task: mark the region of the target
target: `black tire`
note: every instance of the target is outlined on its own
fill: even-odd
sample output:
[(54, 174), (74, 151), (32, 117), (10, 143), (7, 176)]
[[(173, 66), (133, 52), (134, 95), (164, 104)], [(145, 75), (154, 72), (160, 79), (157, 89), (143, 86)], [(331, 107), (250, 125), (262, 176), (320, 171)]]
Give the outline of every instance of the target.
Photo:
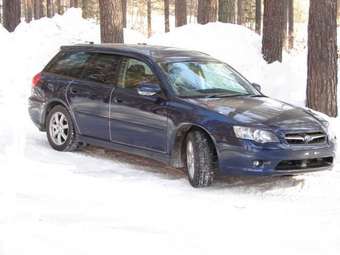
[[(198, 130), (195, 130), (190, 132), (187, 136), (186, 141), (185, 153), (186, 157), (186, 166), (188, 178), (191, 185), (196, 188), (205, 187), (210, 186), (213, 182), (215, 175), (217, 171), (217, 157), (215, 148), (208, 135), (203, 132)], [(193, 167), (190, 167), (190, 160), (188, 160), (189, 156), (193, 157), (194, 163)], [(192, 154), (190, 151), (190, 142), (192, 145)]]
[[(81, 143), (77, 140), (77, 136), (72, 119), (68, 110), (64, 107), (60, 105), (53, 107), (52, 109), (49, 113), (46, 120), (47, 134), (48, 141), (51, 147), (56, 150), (59, 151), (73, 151), (77, 150), (81, 147)], [(56, 113), (60, 113), (64, 115), (68, 125), (67, 138), (65, 141), (64, 139), (62, 144), (58, 144), (54, 142), (54, 139), (52, 139), (51, 129), (50, 127), (51, 123), (51, 119)]]

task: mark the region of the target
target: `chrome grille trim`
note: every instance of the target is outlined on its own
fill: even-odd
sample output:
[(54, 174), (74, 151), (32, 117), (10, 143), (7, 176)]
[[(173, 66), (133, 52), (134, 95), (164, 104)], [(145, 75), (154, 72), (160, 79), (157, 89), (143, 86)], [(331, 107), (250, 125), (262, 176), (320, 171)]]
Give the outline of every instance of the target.
[(316, 132), (294, 133), (291, 133), (285, 134), (285, 139), (287, 143), (292, 145), (296, 145), (303, 144), (301, 145), (312, 144), (322, 144), (326, 142), (327, 140), (327, 136), (324, 132), (318, 131)]

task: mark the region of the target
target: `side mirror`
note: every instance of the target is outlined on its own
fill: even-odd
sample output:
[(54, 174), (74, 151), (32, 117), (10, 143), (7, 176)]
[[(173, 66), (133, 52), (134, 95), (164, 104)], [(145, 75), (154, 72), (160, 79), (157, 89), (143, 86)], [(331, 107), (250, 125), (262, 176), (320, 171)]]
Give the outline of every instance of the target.
[(161, 92), (161, 88), (160, 87), (158, 84), (153, 84), (143, 83), (138, 85), (137, 90), (138, 94), (144, 96), (152, 96), (157, 94)]
[(253, 83), (252, 82), (253, 87), (260, 92), (261, 90), (261, 86), (259, 84)]

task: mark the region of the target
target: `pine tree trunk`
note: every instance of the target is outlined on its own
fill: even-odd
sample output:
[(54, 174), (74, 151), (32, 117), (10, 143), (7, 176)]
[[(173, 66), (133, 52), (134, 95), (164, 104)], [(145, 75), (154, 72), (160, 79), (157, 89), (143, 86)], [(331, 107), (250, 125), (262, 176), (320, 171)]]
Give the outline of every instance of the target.
[(40, 0), (33, 0), (33, 5), (34, 15), (34, 19), (40, 19), (41, 15), (40, 17)]
[(288, 0), (288, 25), (289, 29), (288, 36), (288, 47), (289, 49), (293, 49), (294, 47), (294, 0)]
[(45, 0), (39, 0), (39, 8), (40, 18), (43, 17), (45, 17), (46, 16), (44, 10), (44, 5), (43, 1)]
[(175, 23), (176, 27), (182, 26), (187, 24), (187, 5), (186, 0), (176, 0), (175, 3), (175, 19), (176, 17)]
[(259, 34), (261, 34), (262, 24), (262, 1), (260, 0), (256, 0), (256, 15), (255, 20), (256, 18), (255, 31)]
[(242, 25), (244, 22), (244, 0), (238, 0), (237, 3), (237, 24)]
[(9, 32), (13, 32), (20, 22), (21, 12), (21, 1), (19, 0), (3, 0), (3, 24), (4, 28), (8, 30)]
[(28, 23), (32, 21), (33, 17), (33, 7), (32, 0), (26, 0), (26, 4), (27, 16), (26, 22), (28, 22)]
[(152, 33), (152, 7), (151, 0), (147, 0), (147, 16), (148, 32), (148, 37), (151, 37)]
[(310, 0), (308, 32), (308, 66), (307, 89), (307, 106), (315, 110), (320, 111), (330, 116), (335, 117), (337, 116), (337, 25), (336, 21), (337, 13), (337, 0)]
[(283, 47), (286, 48), (287, 48), (287, 41), (288, 25), (288, 0), (282, 0), (283, 4), (283, 28), (282, 32), (283, 40)]
[(123, 19), (123, 27), (126, 28), (127, 26), (127, 0), (120, 0), (122, 1), (122, 5)]
[(203, 24), (209, 23), (210, 22), (216, 22), (217, 20), (217, 0), (198, 0), (198, 12), (197, 19), (198, 23)]
[(122, 7), (121, 0), (99, 0), (100, 15), (100, 19), (101, 39), (102, 43), (123, 43), (124, 39), (123, 30), (123, 20)]
[(273, 62), (278, 61), (282, 62), (282, 55), (283, 39), (282, 35), (283, 25), (283, 17), (284, 13), (283, 8), (283, 0), (264, 0), (263, 28), (262, 49), (262, 53), (265, 60), (269, 63)]
[(164, 0), (164, 8), (165, 24), (165, 32), (170, 32), (170, 17), (169, 19), (170, 13), (170, 9), (169, 0)]
[(47, 0), (46, 2), (47, 16), (47, 17), (51, 18), (53, 15), (52, 4), (52, 0)]
[(69, 7), (71, 8), (75, 6), (75, 1), (74, 0), (70, 0), (69, 3)]
[(64, 14), (63, 13), (63, 8), (61, 4), (61, 0), (56, 0), (57, 9), (57, 13), (60, 15)]
[(235, 23), (235, 0), (219, 0), (219, 20), (220, 22), (229, 23)]

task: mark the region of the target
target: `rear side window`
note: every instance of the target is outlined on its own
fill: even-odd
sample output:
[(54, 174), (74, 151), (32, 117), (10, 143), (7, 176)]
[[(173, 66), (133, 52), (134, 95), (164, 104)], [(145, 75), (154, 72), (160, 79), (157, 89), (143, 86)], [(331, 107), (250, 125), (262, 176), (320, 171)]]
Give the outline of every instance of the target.
[(90, 81), (108, 84), (114, 84), (116, 80), (116, 73), (119, 66), (120, 61), (120, 57), (110, 54), (105, 54), (97, 53), (91, 61), (87, 62), (84, 71), (81, 78)]
[(80, 78), (82, 72), (86, 64), (89, 60), (91, 56), (91, 54), (86, 52), (61, 52), (52, 63), (48, 66), (46, 71), (49, 72), (56, 74), (73, 77), (74, 78)]

